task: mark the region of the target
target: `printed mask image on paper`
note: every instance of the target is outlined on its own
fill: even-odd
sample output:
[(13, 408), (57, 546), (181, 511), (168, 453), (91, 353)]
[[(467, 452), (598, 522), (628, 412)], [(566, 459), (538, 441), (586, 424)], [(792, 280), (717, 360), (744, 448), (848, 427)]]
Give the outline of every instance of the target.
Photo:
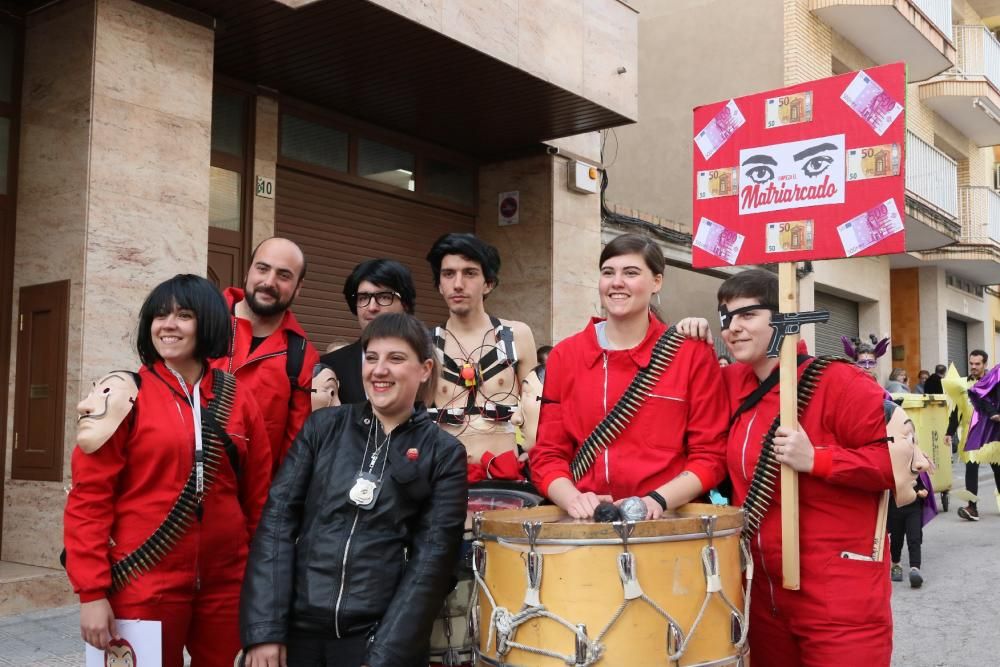
[(844, 202), (845, 155), (845, 139), (843, 134), (799, 141), (742, 149), (739, 158), (739, 214), (742, 215)]

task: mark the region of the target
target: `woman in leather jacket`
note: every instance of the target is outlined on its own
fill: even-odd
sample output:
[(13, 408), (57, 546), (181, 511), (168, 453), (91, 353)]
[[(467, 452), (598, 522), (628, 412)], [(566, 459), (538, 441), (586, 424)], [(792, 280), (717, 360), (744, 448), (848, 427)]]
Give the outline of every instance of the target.
[(379, 316), (362, 334), (364, 385), (369, 401), (322, 409), (310, 415), (276, 476), (251, 549), (241, 599), (240, 622), (247, 667), (403, 667), (425, 664), (431, 625), (453, 583), (452, 574), (461, 544), (467, 498), (465, 451), (457, 439), (441, 430), (417, 401), (422, 386), (434, 376), (433, 346), (422, 324), (413, 316), (401, 313)]

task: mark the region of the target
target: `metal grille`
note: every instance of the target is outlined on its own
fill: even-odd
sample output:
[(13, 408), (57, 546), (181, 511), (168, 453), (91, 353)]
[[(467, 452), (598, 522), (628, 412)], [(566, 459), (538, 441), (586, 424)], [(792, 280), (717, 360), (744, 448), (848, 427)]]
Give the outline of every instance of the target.
[(949, 317), (947, 320), (947, 338), (948, 360), (954, 364), (961, 375), (963, 376), (967, 375), (968, 369), (967, 365), (968, 359), (967, 326), (965, 322)]
[(816, 325), (816, 348), (813, 353), (817, 356), (837, 355), (842, 356), (844, 351), (840, 336), (845, 335), (852, 338), (859, 336), (859, 327), (858, 304), (850, 300), (817, 291), (815, 295), (815, 309), (827, 309), (830, 313), (830, 322)]

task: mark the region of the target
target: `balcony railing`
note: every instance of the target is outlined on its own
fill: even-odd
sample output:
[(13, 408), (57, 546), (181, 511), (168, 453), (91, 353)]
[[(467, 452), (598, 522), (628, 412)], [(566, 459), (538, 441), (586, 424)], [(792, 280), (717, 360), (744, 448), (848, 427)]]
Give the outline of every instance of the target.
[(994, 87), (1000, 90), (1000, 44), (991, 32), (983, 26), (975, 25), (962, 25), (954, 27), (954, 35), (958, 56), (958, 68), (964, 75), (976, 75), (985, 77)]
[(930, 20), (947, 36), (952, 35), (952, 4), (951, 0), (911, 0), (921, 11)]
[(983, 186), (969, 186), (962, 188), (961, 193), (962, 206), (961, 210), (962, 238), (962, 243), (979, 244), (1000, 243), (1000, 196), (991, 188)]
[(906, 189), (954, 218), (958, 217), (957, 163), (953, 160), (908, 130), (907, 134), (905, 179)]

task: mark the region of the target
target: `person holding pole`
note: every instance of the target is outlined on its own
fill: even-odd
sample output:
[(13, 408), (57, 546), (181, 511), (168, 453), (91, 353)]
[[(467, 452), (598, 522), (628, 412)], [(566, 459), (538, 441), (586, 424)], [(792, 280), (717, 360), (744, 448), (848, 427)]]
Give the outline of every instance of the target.
[[(724, 340), (736, 363), (722, 369), (731, 415), (726, 459), (734, 490), (734, 502), (746, 508), (754, 567), (749, 639), (752, 662), (773, 667), (814, 667), (842, 664), (889, 666), (892, 648), (892, 622), (888, 562), (883, 559), (885, 522), (879, 519), (882, 492), (894, 486), (884, 420), (882, 389), (862, 378), (864, 371), (851, 364), (814, 359), (801, 354), (798, 359), (800, 424), (796, 430), (778, 426), (779, 405), (778, 360), (767, 355), (779, 295), (777, 276), (762, 269), (751, 269), (728, 278), (717, 291)], [(781, 497), (777, 485), (777, 463), (792, 467), (799, 477), (799, 526), (801, 581), (797, 591), (782, 587)], [(690, 318), (677, 323), (679, 332), (711, 340), (706, 320)]]

